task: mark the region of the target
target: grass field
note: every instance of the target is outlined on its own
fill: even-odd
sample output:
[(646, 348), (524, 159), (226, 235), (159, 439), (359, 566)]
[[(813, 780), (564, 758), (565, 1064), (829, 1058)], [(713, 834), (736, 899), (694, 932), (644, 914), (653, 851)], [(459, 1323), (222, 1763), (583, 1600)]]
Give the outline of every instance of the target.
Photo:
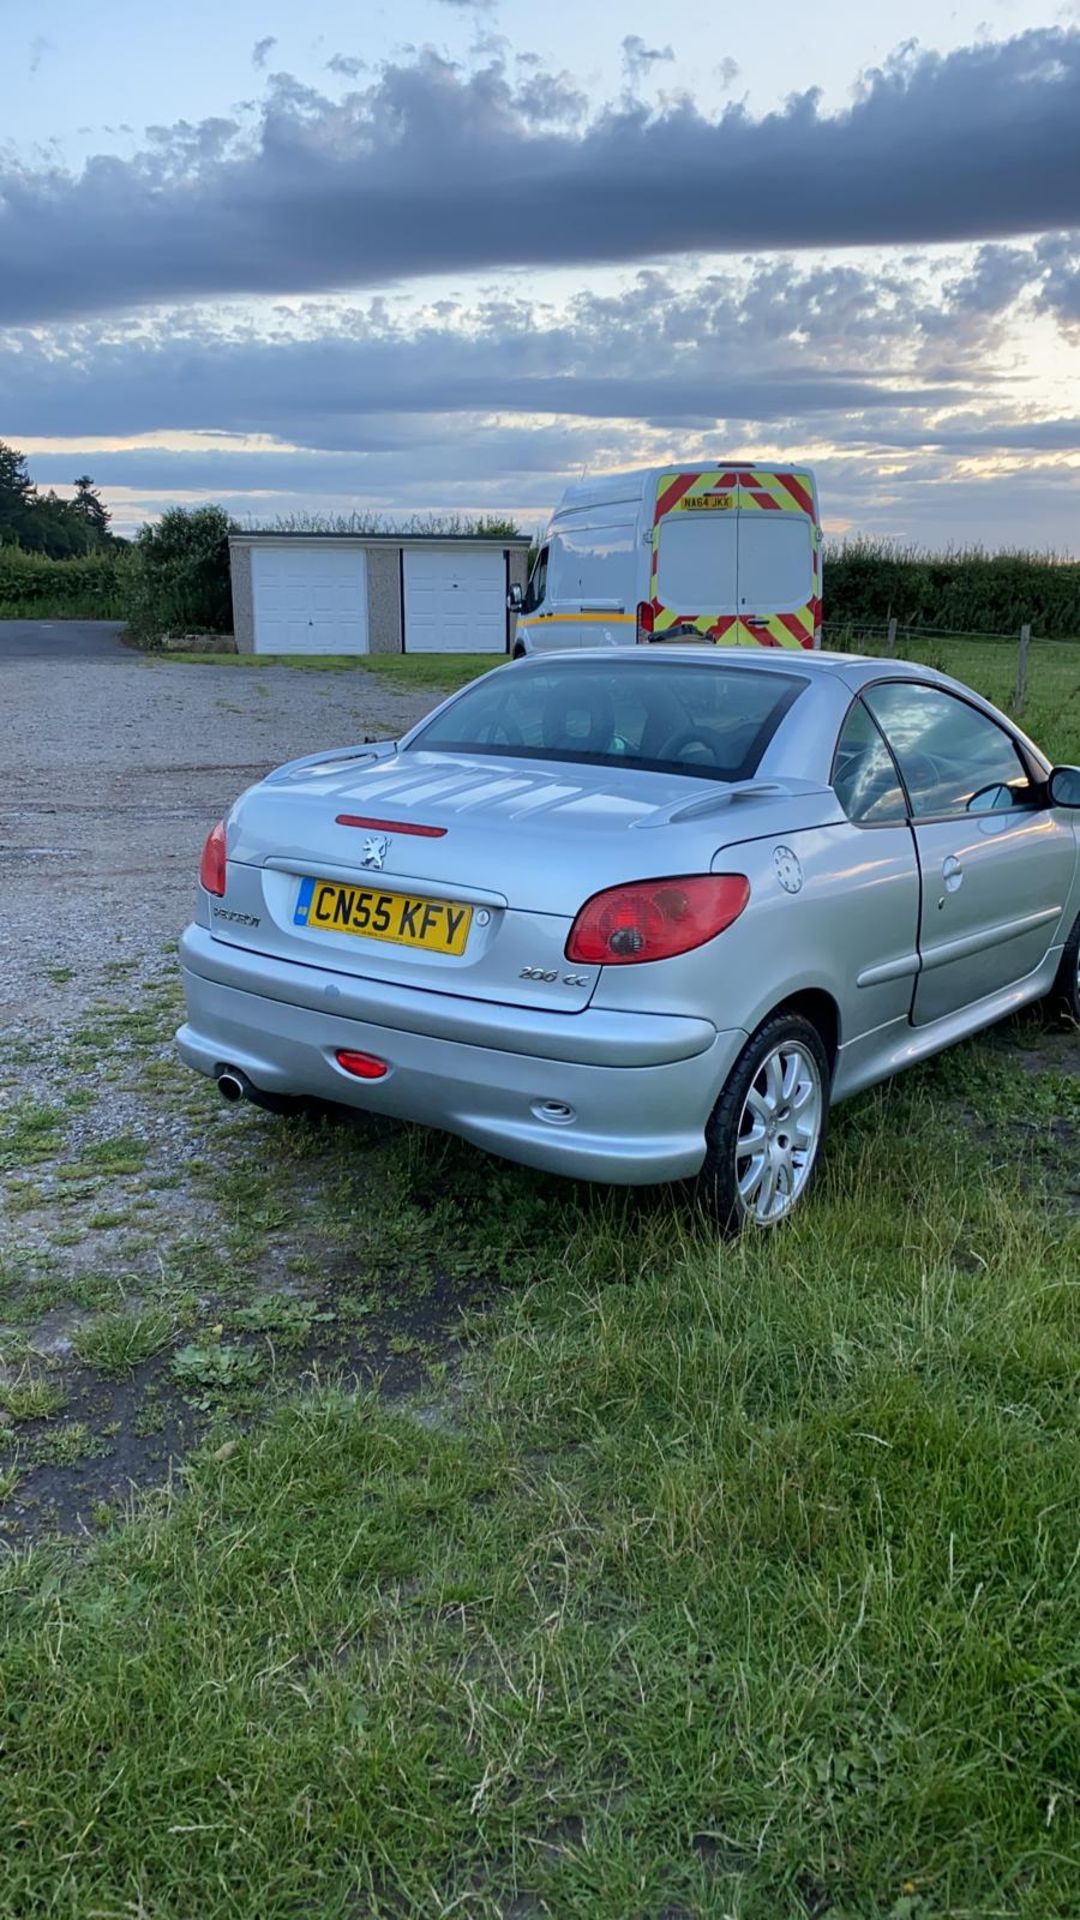
[(268, 666), (285, 666), (300, 672), (348, 671), (374, 674), (380, 679), (408, 690), (438, 690), (450, 693), (480, 674), (506, 663), (504, 656), (491, 654), (315, 655), (227, 654), (169, 652), (148, 656), (155, 661), (172, 664), (210, 664), (223, 667), (264, 669)]
[[(252, 668), (280, 665), (299, 671), (344, 671), (377, 674), (382, 680), (408, 688), (450, 692), (504, 662), (503, 657), (489, 654), (324, 656), (229, 655), (172, 653), (149, 656), (154, 662)], [(1080, 688), (1080, 641), (1038, 641), (1030, 646), (1024, 725), (1030, 732), (1050, 738), (1049, 729), (1060, 724), (1062, 709), (1072, 712), (1077, 744), (1073, 750), (1080, 757), (1080, 710), (1076, 705)], [(957, 641), (928, 639), (908, 655), (962, 679), (1008, 710), (1016, 676), (1017, 646), (1016, 642), (975, 639)], [(881, 651), (872, 644), (852, 639), (853, 651)], [(1065, 757), (1067, 746), (1061, 745), (1059, 757)]]
[[(1024, 729), (1047, 751), (1062, 761), (1080, 759), (1080, 640), (1032, 641), (1028, 663), (1026, 697), (1021, 720)], [(918, 650), (911, 648), (907, 656), (950, 674), (976, 689), (1006, 712), (1011, 712), (1018, 657), (1016, 642), (973, 639), (963, 640), (926, 640)], [(878, 652), (880, 648), (857, 643), (859, 651)]]
[[(341, 1920), (408, 1915), (570, 1920), (1076, 1920), (1080, 1896), (1080, 1039), (1025, 1017), (839, 1109), (819, 1190), (788, 1231), (720, 1247), (675, 1195), (622, 1196), (569, 1188), (406, 1128), (381, 1135), (223, 1111), (170, 1073), (165, 987), (128, 1053), (102, 1015), (85, 1051), (149, 1093), (208, 1146), (195, 1209), (201, 1255), (166, 1231), (124, 1261), (122, 1292), (98, 1297), (79, 1337), (94, 1366), (162, 1365), (201, 1413), (201, 1442), (174, 1480), (78, 1549), (45, 1540), (0, 1560), (0, 1914), (12, 1920)], [(461, 1290), (457, 1339), (427, 1356), (413, 1396), (394, 1402), (326, 1375), (275, 1391), (288, 1298), (362, 1324), (437, 1288)], [(35, 1166), (70, 1161), (98, 1220), (140, 1177), (131, 1139), (73, 1153), (63, 1112), (29, 1113), (15, 1102), (0, 1153), (31, 1220)], [(1056, 758), (1080, 760), (1080, 657), (1062, 647), (1033, 663), (1027, 723)], [(65, 1380), (24, 1351), (8, 1393), (0, 1495), (39, 1437), (71, 1426), (47, 1399)], [(1000, 695), (1011, 664), (982, 647), (950, 667)], [(257, 1275), (284, 1248), (300, 1254), (287, 1292), (260, 1304)], [(12, 1258), (0, 1281), (10, 1324), (29, 1311), (25, 1265)], [(67, 1282), (59, 1245), (39, 1281), (52, 1308)], [(214, 1350), (258, 1355), (227, 1391)], [(19, 1062), (0, 1058), (0, 1073), (17, 1096)]]

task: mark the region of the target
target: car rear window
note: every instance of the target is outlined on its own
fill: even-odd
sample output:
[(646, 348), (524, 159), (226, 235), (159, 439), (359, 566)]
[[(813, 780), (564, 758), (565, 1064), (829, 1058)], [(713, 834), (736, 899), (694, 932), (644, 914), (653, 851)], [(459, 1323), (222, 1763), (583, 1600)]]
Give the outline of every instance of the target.
[(409, 749), (624, 767), (733, 782), (752, 777), (779, 723), (807, 683), (803, 676), (767, 669), (626, 658), (610, 663), (567, 661), (517, 664), (475, 684), (412, 738)]

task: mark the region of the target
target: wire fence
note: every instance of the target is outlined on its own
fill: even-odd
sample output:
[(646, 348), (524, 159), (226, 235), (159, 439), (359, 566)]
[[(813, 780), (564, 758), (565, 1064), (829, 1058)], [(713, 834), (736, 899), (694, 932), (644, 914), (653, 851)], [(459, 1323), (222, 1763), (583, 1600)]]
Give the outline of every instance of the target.
[[(933, 627), (925, 624), (902, 625), (895, 616), (879, 622), (848, 620), (824, 621), (822, 627), (823, 645), (850, 652), (861, 641), (879, 642), (885, 657), (918, 657), (928, 651), (926, 642), (978, 643), (983, 642), (1010, 643), (1016, 648), (1015, 673), (1009, 705), (1014, 714), (1021, 715), (1026, 704), (1032, 632), (1028, 622), (1011, 632), (988, 632)], [(1063, 647), (1079, 643), (1062, 642), (1054, 643)]]
[(958, 640), (985, 640), (1018, 642), (1021, 629), (1015, 629), (1005, 632), (937, 627), (921, 623), (905, 624), (893, 619), (878, 622), (846, 619), (836, 619), (823, 621), (823, 632), (847, 633), (855, 635), (873, 635), (923, 638), (936, 638)]

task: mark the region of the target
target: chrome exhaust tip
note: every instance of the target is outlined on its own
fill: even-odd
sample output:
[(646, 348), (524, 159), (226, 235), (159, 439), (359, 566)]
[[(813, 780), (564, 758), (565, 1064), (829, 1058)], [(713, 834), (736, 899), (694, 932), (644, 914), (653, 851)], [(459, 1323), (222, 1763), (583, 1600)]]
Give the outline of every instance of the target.
[(226, 1068), (217, 1075), (216, 1082), (219, 1093), (228, 1103), (236, 1103), (250, 1096), (250, 1087), (246, 1077), (238, 1069)]

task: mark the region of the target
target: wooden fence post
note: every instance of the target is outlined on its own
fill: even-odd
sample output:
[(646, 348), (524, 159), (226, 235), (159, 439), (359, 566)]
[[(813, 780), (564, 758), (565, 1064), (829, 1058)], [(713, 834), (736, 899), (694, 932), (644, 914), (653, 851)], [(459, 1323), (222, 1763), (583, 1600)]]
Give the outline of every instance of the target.
[(897, 617), (891, 616), (888, 621), (886, 652), (889, 657), (895, 658), (897, 650), (897, 636), (898, 622)]
[(1017, 668), (1013, 699), (1013, 710), (1018, 715), (1022, 713), (1025, 704), (1028, 657), (1031, 630), (1029, 624), (1023, 624), (1020, 630)]

